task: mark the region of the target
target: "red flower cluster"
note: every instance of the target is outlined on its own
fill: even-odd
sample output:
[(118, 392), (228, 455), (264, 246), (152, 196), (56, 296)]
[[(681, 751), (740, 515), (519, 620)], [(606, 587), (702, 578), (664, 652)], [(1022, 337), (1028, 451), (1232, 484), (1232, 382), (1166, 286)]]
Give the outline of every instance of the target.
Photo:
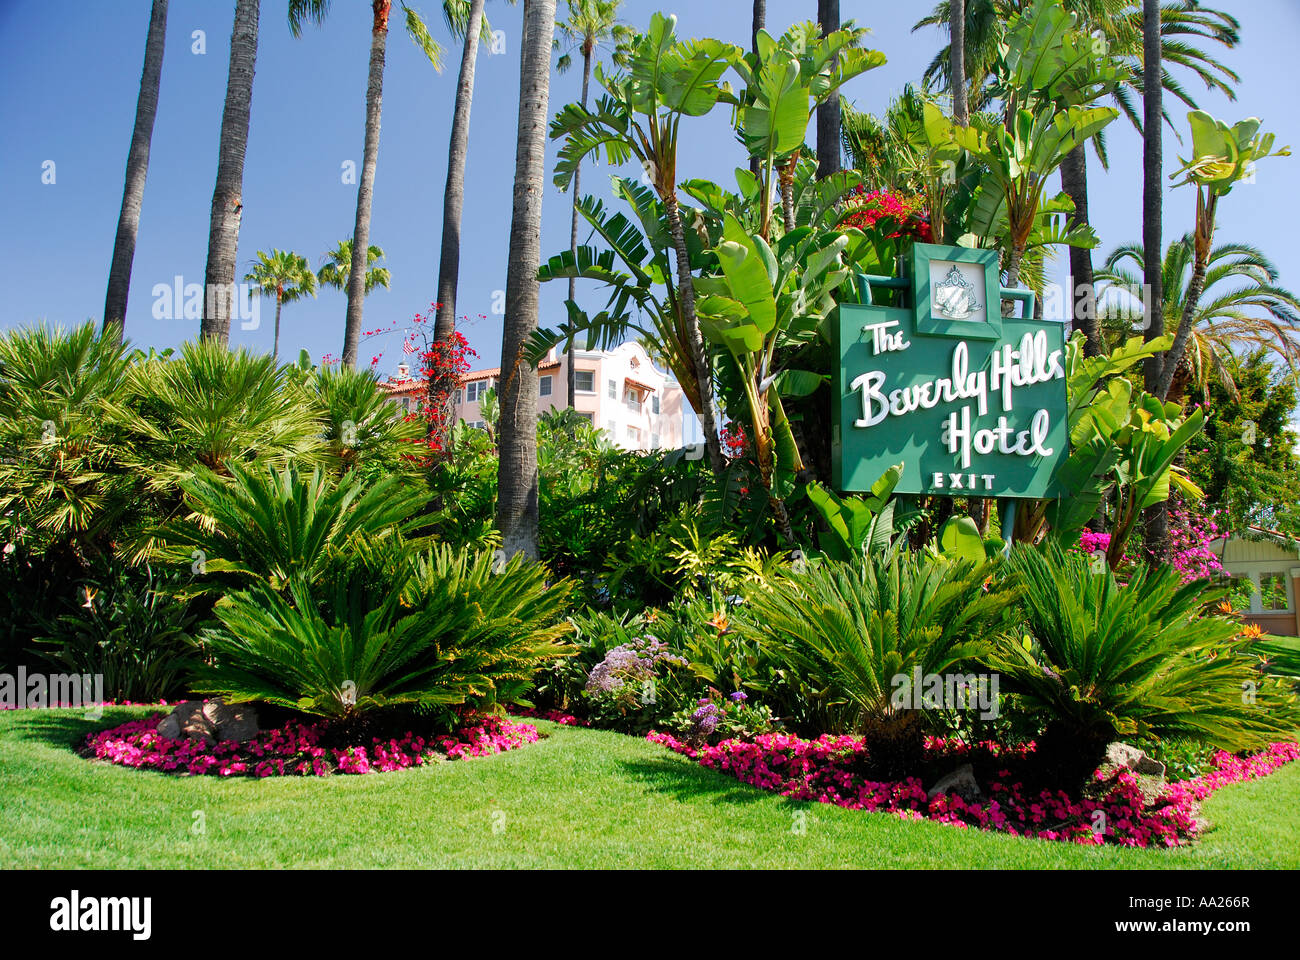
[(226, 740), (210, 747), (198, 740), (174, 740), (158, 736), (156, 726), (165, 715), (161, 713), (87, 736), (86, 751), (97, 758), (129, 767), (192, 775), (253, 776), (360, 774), (398, 770), (431, 762), (492, 755), (539, 740), (536, 726), (493, 715), (474, 717), (452, 735), (419, 736), (409, 730), (401, 738), (373, 738), (370, 744), (337, 749), (319, 746), (323, 725), (290, 722), (281, 728), (263, 732), (245, 744)]
[(860, 186), (855, 196), (849, 198), (847, 202), (850, 210), (841, 220), (841, 226), (852, 226), (867, 232), (882, 230), (893, 231), (883, 234), (889, 238), (907, 237), (923, 242), (931, 242), (932, 236), (929, 215), (922, 208), (920, 198), (907, 199), (884, 191), (864, 192)]
[[(1001, 770), (989, 786), (990, 798), (972, 803), (956, 795), (937, 794), (932, 800), (917, 777), (895, 782), (872, 782), (853, 772), (866, 756), (861, 738), (826, 735), (813, 742), (780, 733), (757, 736), (753, 741), (731, 740), (697, 750), (670, 735), (651, 731), (648, 739), (744, 782), (799, 800), (829, 803), (848, 808), (892, 813), (907, 819), (928, 819), (962, 828), (974, 827), (1017, 835), (1095, 845), (1106, 843), (1138, 847), (1153, 845), (1176, 846), (1193, 839), (1198, 829), (1194, 805), (1224, 785), (1267, 775), (1286, 763), (1300, 759), (1300, 745), (1293, 742), (1275, 743), (1265, 752), (1243, 759), (1221, 752), (1213, 759), (1214, 770), (1193, 780), (1169, 785), (1156, 801), (1148, 805), (1133, 774), (1123, 773), (1101, 799), (1074, 799), (1061, 791), (1044, 790), (1038, 796), (1026, 796), (1022, 782), (1012, 782), (1011, 770)], [(981, 752), (988, 758), (1026, 755), (1033, 747), (1008, 748), (989, 742), (971, 745), (929, 738), (925, 747), (933, 759), (957, 759)]]
[(720, 435), (720, 439), (727, 457), (731, 459), (737, 459), (746, 455), (748, 447), (748, 439), (742, 424), (732, 421), (722, 428)]

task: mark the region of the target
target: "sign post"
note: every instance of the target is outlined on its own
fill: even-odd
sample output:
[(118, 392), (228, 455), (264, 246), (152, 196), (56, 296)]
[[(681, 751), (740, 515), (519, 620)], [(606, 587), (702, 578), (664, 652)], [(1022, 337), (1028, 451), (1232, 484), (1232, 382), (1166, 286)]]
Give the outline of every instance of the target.
[[(860, 304), (840, 304), (838, 325), (839, 383), (833, 413), (834, 484), (841, 491), (866, 491), (891, 465), (903, 464), (897, 493), (1004, 499), (1004, 516), (1013, 519), (1016, 498), (1048, 499), (1058, 494), (1055, 473), (1068, 454), (1067, 404), (1064, 367), (1065, 335), (1062, 323), (1034, 321), (1032, 292), (1001, 289), (996, 251), (917, 243), (913, 247), (907, 276), (893, 278), (858, 275)], [(1019, 301), (1021, 316), (1003, 316), (1003, 298)], [(1010, 520), (1003, 519), (1004, 539), (1011, 540)], [(896, 301), (878, 305), (873, 291)]]

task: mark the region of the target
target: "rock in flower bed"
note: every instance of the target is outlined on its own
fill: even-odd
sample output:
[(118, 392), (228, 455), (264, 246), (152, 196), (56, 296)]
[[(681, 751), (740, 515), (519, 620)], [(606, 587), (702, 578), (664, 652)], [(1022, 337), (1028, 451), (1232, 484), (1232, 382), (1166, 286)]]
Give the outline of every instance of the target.
[[(670, 734), (651, 732), (648, 739), (744, 782), (799, 800), (825, 802), (852, 809), (893, 813), (909, 820), (929, 819), (963, 828), (972, 826), (1016, 835), (1094, 845), (1109, 843), (1130, 847), (1175, 846), (1192, 841), (1198, 833), (1197, 804), (1224, 785), (1262, 777), (1300, 757), (1300, 744), (1277, 742), (1262, 752), (1243, 759), (1220, 751), (1212, 760), (1213, 769), (1198, 778), (1169, 785), (1154, 802), (1147, 803), (1133, 773), (1120, 773), (1112, 786), (1097, 798), (1072, 798), (1063, 791), (1044, 790), (1030, 797), (1010, 769), (1002, 768), (988, 785), (986, 798), (970, 802), (954, 794), (939, 794), (931, 798), (917, 777), (895, 782), (872, 782), (853, 771), (862, 766), (866, 753), (860, 737), (827, 735), (813, 741), (777, 733), (695, 749)], [(1003, 758), (1009, 764), (1026, 756), (1033, 747), (1006, 748), (990, 742), (971, 745), (929, 738), (925, 748), (930, 759), (955, 762)]]
[(87, 736), (85, 752), (90, 756), (124, 766), (187, 775), (254, 776), (357, 774), (394, 771), (438, 761), (493, 755), (539, 740), (536, 726), (493, 715), (474, 717), (452, 735), (418, 735), (409, 731), (399, 738), (371, 738), (370, 743), (340, 748), (322, 746), (323, 723), (290, 722), (279, 728), (263, 731), (247, 742), (222, 741), (208, 746), (201, 740), (171, 739), (160, 736), (156, 729), (163, 713)]

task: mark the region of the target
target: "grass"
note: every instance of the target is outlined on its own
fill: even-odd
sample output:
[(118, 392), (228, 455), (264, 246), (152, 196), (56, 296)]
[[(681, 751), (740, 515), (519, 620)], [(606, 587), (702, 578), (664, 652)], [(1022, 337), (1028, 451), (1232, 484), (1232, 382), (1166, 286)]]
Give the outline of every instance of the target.
[(74, 711), (5, 711), (0, 723), (0, 868), (258, 868), (599, 867), (982, 868), (1300, 868), (1300, 764), (1290, 765), (1263, 780), (1226, 787), (1207, 802), (1203, 812), (1214, 825), (1196, 847), (1175, 850), (1096, 849), (1024, 839), (787, 800), (706, 770), (645, 741), (613, 733), (538, 724), (550, 737), (508, 754), (377, 775), (262, 780), (176, 777), (83, 760), (73, 752), (88, 731), (149, 712), (140, 708), (116, 708), (94, 723)]

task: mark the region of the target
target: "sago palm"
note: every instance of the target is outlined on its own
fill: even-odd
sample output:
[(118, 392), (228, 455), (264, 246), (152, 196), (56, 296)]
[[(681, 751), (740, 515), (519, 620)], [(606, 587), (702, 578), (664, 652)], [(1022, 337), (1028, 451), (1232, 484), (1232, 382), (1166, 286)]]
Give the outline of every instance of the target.
[(1004, 637), (989, 662), (1010, 692), (1020, 694), (1028, 707), (1041, 711), (1046, 727), (1036, 753), (1045, 773), (1062, 786), (1076, 787), (1104, 760), (1107, 745), (1116, 739), (1138, 737), (1192, 739), (1232, 751), (1257, 747), (1294, 731), (1292, 707), (1255, 670), (1235, 621), (1204, 614), (1206, 582), (1179, 583), (1179, 573), (1168, 565), (1139, 568), (1123, 586), (1107, 568), (1096, 573), (1088, 555), (1051, 545), (1044, 550), (1023, 546), (1015, 548), (1010, 565), (1023, 582), (1025, 618), (1031, 638)]
[(309, 295), (315, 297), (317, 279), (305, 257), (292, 252), (274, 249), (269, 253), (259, 251), (254, 265), (244, 279), (258, 294), (275, 300), (274, 334), (272, 356), (277, 358), (280, 335), (281, 308), (283, 304), (293, 302)]
[[(1266, 348), (1283, 360), (1294, 371), (1300, 369), (1300, 298), (1278, 284), (1278, 269), (1257, 247), (1241, 243), (1226, 243), (1212, 249), (1207, 262), (1206, 281), (1193, 318), (1187, 352), (1170, 397), (1181, 396), (1188, 384), (1194, 384), (1204, 393), (1213, 374), (1232, 395), (1236, 393), (1228, 361), (1230, 352)], [(1130, 323), (1116, 298), (1140, 290), (1145, 251), (1141, 242), (1118, 246), (1107, 255), (1104, 268), (1097, 273), (1099, 311), (1108, 329), (1126, 338)], [(1194, 240), (1190, 233), (1168, 245), (1162, 263), (1163, 309), (1166, 317), (1182, 316), (1194, 262)], [(1118, 291), (1102, 302), (1108, 288)]]
[(409, 462), (406, 458), (420, 452), (413, 444), (424, 436), (425, 430), (415, 417), (405, 417), (380, 390), (374, 374), (369, 370), (323, 365), (310, 372), (301, 385), (305, 402), (322, 425), (327, 452), (327, 462), (336, 469), (344, 471), (359, 467), (373, 468), (388, 471), (403, 469)]

